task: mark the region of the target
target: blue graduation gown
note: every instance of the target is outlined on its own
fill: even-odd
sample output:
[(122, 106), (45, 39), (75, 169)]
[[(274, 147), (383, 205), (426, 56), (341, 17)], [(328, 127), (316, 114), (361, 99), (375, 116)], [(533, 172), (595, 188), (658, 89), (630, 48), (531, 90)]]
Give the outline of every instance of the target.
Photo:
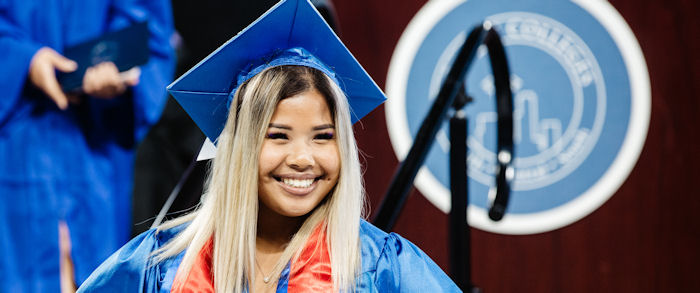
[[(71, 233), (74, 264), (78, 285), (106, 258), (128, 240), (130, 229), (131, 190), (133, 150), (137, 141), (145, 135), (149, 126), (157, 121), (166, 99), (165, 86), (172, 80), (174, 56), (170, 40), (173, 31), (170, 0), (0, 0), (0, 146), (0, 292), (55, 292), (59, 289), (58, 220), (66, 220)], [(150, 22), (150, 59), (148, 64), (141, 67), (140, 83), (123, 96), (108, 100), (88, 98), (64, 111), (59, 110), (51, 100), (29, 85), (27, 77), (31, 58), (40, 47), (48, 46), (60, 53), (64, 48), (146, 19)]]
[[(356, 292), (460, 292), (459, 288), (450, 279), (428, 256), (412, 243), (395, 233), (388, 234), (363, 220), (360, 229), (362, 267), (360, 275), (356, 281)], [(155, 265), (149, 265), (148, 259), (152, 252), (163, 245), (184, 228), (185, 225), (157, 233), (153, 229), (145, 232), (135, 238), (107, 259), (85, 282), (77, 292), (134, 292), (153, 293), (170, 292), (177, 269), (185, 252)], [(289, 265), (282, 273), (278, 282), (277, 292), (287, 292), (286, 284), (289, 278)]]

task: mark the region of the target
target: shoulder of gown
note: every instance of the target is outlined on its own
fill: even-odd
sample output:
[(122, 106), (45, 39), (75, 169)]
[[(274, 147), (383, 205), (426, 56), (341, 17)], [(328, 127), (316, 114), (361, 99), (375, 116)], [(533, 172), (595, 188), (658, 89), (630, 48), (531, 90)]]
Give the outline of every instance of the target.
[(381, 292), (461, 292), (452, 280), (418, 247), (406, 239), (395, 233), (387, 233), (367, 222), (362, 220), (360, 227), (360, 236), (362, 259), (362, 273), (358, 280), (358, 291), (362, 289), (375, 289)]
[(161, 247), (186, 227), (186, 223), (179, 226), (166, 230), (157, 231), (156, 229), (150, 229), (134, 238), (113, 254), (98, 267), (79, 288), (77, 292), (134, 292), (155, 293), (160, 291), (161, 287), (173, 285), (164, 282), (172, 282), (175, 273), (183, 255), (182, 253), (172, 258), (156, 264), (151, 263), (151, 253)]
[[(360, 236), (362, 260), (362, 270), (357, 282), (356, 291), (403, 292), (425, 291), (460, 292), (459, 288), (451, 280), (425, 253), (412, 243), (396, 233), (386, 233), (363, 220), (360, 226)], [(158, 232), (152, 228), (136, 237), (111, 256), (90, 275), (77, 292), (138, 292), (155, 293), (172, 285), (164, 283), (172, 281), (183, 254), (154, 265), (149, 262), (151, 253), (167, 242), (184, 228), (187, 224)]]

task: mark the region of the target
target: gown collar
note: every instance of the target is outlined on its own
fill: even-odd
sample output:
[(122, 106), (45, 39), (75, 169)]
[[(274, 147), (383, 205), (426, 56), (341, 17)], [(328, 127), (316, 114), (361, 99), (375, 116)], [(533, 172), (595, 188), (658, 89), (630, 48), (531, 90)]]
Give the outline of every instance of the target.
[[(333, 285), (331, 275), (330, 257), (326, 238), (325, 225), (321, 224), (314, 231), (305, 244), (298, 256), (291, 261), (280, 274), (276, 292), (331, 292)], [(211, 238), (202, 248), (198, 254), (190, 270), (187, 274), (177, 271), (171, 292), (175, 293), (196, 292), (214, 292), (214, 282), (212, 268), (213, 241)]]

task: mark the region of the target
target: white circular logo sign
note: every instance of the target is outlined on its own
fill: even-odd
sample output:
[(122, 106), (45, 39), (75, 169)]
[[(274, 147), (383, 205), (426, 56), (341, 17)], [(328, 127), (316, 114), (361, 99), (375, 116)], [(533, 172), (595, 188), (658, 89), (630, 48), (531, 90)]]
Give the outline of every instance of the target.
[[(388, 128), (393, 146), (399, 158), (403, 160), (412, 144), (413, 138), (437, 94), (457, 52), (471, 29), (481, 21), (489, 20), (500, 34), (509, 60), (514, 111), (515, 172), (510, 203), (502, 222), (492, 222), (487, 218), (488, 190), (493, 186), (496, 167), (496, 120), (493, 78), (485, 47), (481, 47), (465, 81), (467, 91), (475, 100), (466, 107), (469, 121), (468, 133), (469, 221), (472, 226), (497, 233), (522, 234), (546, 232), (572, 223), (587, 215), (605, 202), (624, 181), (636, 162), (645, 140), (650, 114), (650, 95), (648, 75), (642, 53), (629, 27), (609, 3), (602, 1), (552, 1), (543, 6), (540, 1), (486, 0), (452, 1), (433, 0), (427, 3), (410, 23), (398, 44), (389, 69), (387, 84), (388, 101), (386, 108)], [(422, 169), (418, 173), (415, 184), (430, 201), (445, 212), (449, 212), (449, 142), (447, 127), (443, 125)]]

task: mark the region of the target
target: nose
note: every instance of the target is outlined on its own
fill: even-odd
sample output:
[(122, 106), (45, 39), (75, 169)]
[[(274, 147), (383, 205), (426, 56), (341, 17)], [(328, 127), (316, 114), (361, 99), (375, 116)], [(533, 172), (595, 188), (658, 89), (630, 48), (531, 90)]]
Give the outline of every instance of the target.
[(290, 152), (287, 157), (286, 161), (287, 165), (296, 170), (301, 171), (311, 168), (315, 163), (311, 147), (304, 143), (295, 143), (291, 148)]

